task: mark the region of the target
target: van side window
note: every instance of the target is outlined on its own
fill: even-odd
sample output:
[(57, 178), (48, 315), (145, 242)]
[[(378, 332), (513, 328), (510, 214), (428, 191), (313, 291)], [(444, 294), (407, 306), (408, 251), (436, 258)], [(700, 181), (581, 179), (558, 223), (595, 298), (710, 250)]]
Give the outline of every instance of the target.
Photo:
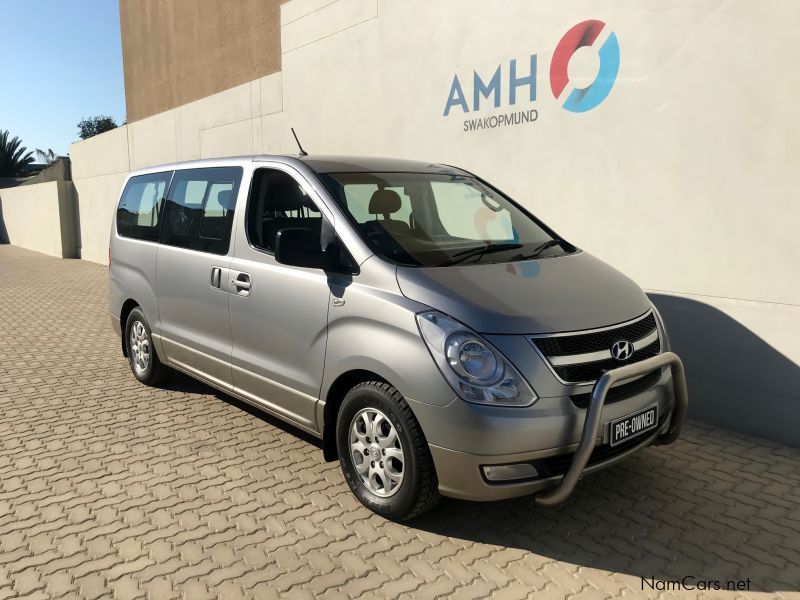
[(236, 199), (243, 172), (242, 167), (214, 167), (202, 169), (192, 169), (176, 171), (165, 204), (160, 240), (163, 244), (223, 255), (228, 253)]
[(249, 241), (256, 248), (272, 253), (275, 249), (275, 241), (279, 230), (285, 228), (308, 228), (320, 235), (322, 227), (322, 216), (313, 201), (294, 178), (282, 171), (267, 169), (258, 169), (254, 175), (248, 206), (246, 230)]
[(172, 172), (164, 172), (131, 177), (125, 187), (117, 211), (117, 231), (120, 236), (144, 240), (157, 241), (159, 236), (159, 226), (160, 210)]

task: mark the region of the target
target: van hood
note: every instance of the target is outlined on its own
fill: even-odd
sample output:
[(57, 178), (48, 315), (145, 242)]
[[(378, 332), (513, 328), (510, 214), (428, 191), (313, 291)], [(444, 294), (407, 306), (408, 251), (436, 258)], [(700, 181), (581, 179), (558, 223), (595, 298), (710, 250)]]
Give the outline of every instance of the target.
[(571, 331), (607, 326), (633, 319), (650, 309), (650, 302), (641, 289), (626, 276), (588, 253), (581, 251), (573, 254), (552, 258), (506, 263), (427, 268), (397, 267), (398, 286), (406, 297), (448, 314), (481, 334), (532, 334)]

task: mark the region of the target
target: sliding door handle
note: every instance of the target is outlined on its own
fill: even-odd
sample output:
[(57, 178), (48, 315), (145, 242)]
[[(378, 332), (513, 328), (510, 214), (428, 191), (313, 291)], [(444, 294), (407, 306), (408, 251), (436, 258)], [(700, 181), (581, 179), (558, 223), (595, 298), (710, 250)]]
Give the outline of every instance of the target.
[(211, 287), (219, 289), (221, 286), (221, 277), (222, 271), (221, 267), (215, 267), (217, 266), (211, 268), (211, 276), (210, 283)]

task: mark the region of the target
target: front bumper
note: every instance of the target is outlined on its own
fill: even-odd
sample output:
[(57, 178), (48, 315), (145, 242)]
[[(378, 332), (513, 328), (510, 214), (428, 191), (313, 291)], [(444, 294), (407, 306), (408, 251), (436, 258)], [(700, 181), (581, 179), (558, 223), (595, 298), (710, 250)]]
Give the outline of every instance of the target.
[[(669, 443), (677, 438), (686, 414), (687, 400), (685, 377), (680, 359), (673, 352), (666, 352), (655, 357), (607, 372), (595, 385), (586, 411), (564, 411), (554, 399), (540, 399), (538, 408), (526, 414), (524, 409), (492, 409), (459, 402), (437, 409), (415, 406), (426, 433), (439, 480), (439, 492), (446, 496), (471, 500), (496, 500), (537, 493), (537, 503), (548, 505), (560, 503), (569, 496), (582, 475), (612, 465), (651, 443)], [(603, 424), (654, 403), (659, 405), (659, 424), (654, 431), (613, 448), (608, 445), (608, 429)], [(529, 463), (537, 467), (539, 474), (536, 478), (508, 483), (489, 482), (483, 477), (482, 466)], [(660, 371), (659, 380), (654, 386), (627, 399), (604, 406), (609, 389), (613, 384), (652, 373)], [(469, 443), (451, 443), (466, 437)], [(454, 450), (458, 445), (470, 451)], [(454, 411), (446, 419), (445, 410)]]

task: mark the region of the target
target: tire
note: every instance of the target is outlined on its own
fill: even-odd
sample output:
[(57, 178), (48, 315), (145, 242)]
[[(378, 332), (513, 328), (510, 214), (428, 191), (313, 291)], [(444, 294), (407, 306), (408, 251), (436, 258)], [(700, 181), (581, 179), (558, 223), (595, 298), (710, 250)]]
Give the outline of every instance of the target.
[(136, 379), (145, 385), (154, 386), (164, 382), (173, 371), (160, 361), (153, 344), (151, 330), (142, 310), (137, 306), (130, 312), (125, 325), (125, 340), (129, 365)]
[(343, 474), (352, 492), (361, 503), (374, 512), (392, 520), (407, 520), (420, 515), (434, 507), (439, 499), (438, 482), (430, 452), (422, 431), (411, 410), (399, 392), (386, 382), (371, 381), (358, 384), (347, 393), (340, 408), (336, 425), (337, 448)]

